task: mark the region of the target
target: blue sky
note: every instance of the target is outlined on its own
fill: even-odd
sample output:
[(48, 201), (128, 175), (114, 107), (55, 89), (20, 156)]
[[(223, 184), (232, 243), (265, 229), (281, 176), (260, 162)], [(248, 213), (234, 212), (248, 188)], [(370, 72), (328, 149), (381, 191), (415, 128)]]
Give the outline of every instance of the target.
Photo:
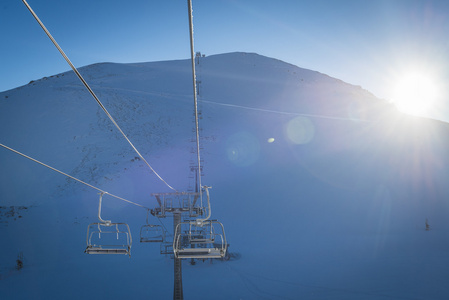
[[(449, 120), (449, 37), (449, 1), (389, 1), (309, 1), (287, 0), (282, 1), (250, 0), (193, 0), (195, 35), (195, 49), (207, 55), (237, 51), (254, 52), (283, 60), (301, 67), (318, 71), (352, 84), (359, 85), (381, 98), (391, 99), (395, 86), (407, 72), (425, 72), (439, 89), (438, 101), (428, 115), (434, 118)], [(100, 0), (49, 0), (43, 1), (27, 0), (76, 67), (99, 62), (138, 62), (189, 58), (187, 6), (186, 1)], [(0, 6), (0, 19), (2, 42), (0, 49), (1, 65), (0, 91), (11, 89), (37, 79), (69, 70), (68, 66), (21, 1), (17, 0), (4, 0)]]

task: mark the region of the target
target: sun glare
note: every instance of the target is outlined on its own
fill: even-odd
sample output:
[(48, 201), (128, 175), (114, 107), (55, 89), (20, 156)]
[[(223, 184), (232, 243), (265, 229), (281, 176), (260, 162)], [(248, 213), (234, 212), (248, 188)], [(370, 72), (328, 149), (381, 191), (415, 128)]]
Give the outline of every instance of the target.
[(424, 116), (433, 108), (437, 92), (436, 86), (433, 80), (428, 76), (421, 73), (411, 73), (403, 77), (403, 78), (398, 82), (392, 99), (399, 111), (408, 114), (420, 116)]

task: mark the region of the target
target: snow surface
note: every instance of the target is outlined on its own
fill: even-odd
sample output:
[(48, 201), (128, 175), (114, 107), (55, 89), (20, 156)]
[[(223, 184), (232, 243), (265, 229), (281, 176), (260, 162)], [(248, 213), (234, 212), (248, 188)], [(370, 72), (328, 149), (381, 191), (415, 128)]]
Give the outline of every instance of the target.
[[(278, 60), (248, 53), (231, 53), (200, 58), (198, 66), (204, 170), (203, 184), (211, 185), (212, 217), (224, 223), (233, 260), (183, 265), (184, 299), (447, 299), (449, 271), (448, 173), (449, 124), (400, 114), (391, 105), (360, 88), (314, 71), (306, 70)], [(96, 191), (0, 147), (0, 299), (171, 299), (173, 287), (173, 260), (159, 254), (159, 246), (138, 243), (140, 227), (145, 223), (146, 210), (110, 197), (104, 196), (103, 217), (130, 224), (134, 240), (131, 259), (126, 256), (84, 254), (87, 224), (97, 221), (98, 196)], [(150, 207), (156, 204), (150, 193), (169, 192), (168, 188), (153, 175), (118, 132), (71, 71), (35, 81), (25, 86), (0, 93), (0, 142), (111, 193)], [(189, 60), (129, 64), (102, 63), (84, 67), (79, 70), (124, 131), (157, 172), (170, 184), (179, 190), (186, 190), (193, 184), (189, 178), (189, 165), (196, 156), (190, 152), (194, 147), (192, 90)], [(16, 259), (23, 253), (23, 269), (17, 270)], [(171, 219), (164, 219), (165, 226), (171, 227)], [(425, 230), (426, 219), (431, 229)]]

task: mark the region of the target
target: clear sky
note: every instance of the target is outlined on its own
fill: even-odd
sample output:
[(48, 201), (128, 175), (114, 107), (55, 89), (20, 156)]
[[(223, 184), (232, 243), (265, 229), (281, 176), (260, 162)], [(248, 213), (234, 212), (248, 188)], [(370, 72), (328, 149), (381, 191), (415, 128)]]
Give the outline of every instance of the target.
[[(424, 113), (433, 118), (449, 120), (449, 1), (390, 0), (360, 1), (316, 0), (312, 1), (290, 0), (193, 0), (195, 36), (195, 50), (208, 55), (237, 51), (252, 52), (283, 60), (301, 67), (321, 72), (352, 84), (359, 85), (381, 98), (392, 100), (402, 80), (411, 74), (420, 74), (433, 86), (432, 97), (435, 104)], [(137, 0), (27, 0), (32, 7), (74, 64), (78, 67), (99, 62), (141, 62), (189, 58), (187, 0), (159, 1)], [(30, 81), (66, 71), (70, 68), (20, 0), (2, 0), (0, 4), (1, 45), (0, 50), (0, 92), (26, 84)]]

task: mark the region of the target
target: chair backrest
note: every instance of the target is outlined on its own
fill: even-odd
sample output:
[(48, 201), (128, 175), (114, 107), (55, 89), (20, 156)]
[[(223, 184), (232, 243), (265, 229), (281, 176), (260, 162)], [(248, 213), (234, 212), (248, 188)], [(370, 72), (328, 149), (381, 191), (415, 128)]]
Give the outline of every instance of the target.
[(128, 225), (124, 223), (92, 223), (88, 226), (87, 233), (87, 246), (85, 252), (88, 254), (130, 254), (132, 243), (132, 236)]
[(141, 227), (140, 236), (140, 242), (164, 242), (165, 240), (165, 232), (161, 225), (153, 225), (149, 224)]
[(173, 244), (173, 250), (176, 258), (196, 258), (200, 259), (209, 258), (223, 258), (226, 254), (226, 249), (227, 245), (223, 225), (217, 221), (208, 220), (199, 225), (192, 221), (182, 222), (178, 224), (175, 230), (175, 234)]

